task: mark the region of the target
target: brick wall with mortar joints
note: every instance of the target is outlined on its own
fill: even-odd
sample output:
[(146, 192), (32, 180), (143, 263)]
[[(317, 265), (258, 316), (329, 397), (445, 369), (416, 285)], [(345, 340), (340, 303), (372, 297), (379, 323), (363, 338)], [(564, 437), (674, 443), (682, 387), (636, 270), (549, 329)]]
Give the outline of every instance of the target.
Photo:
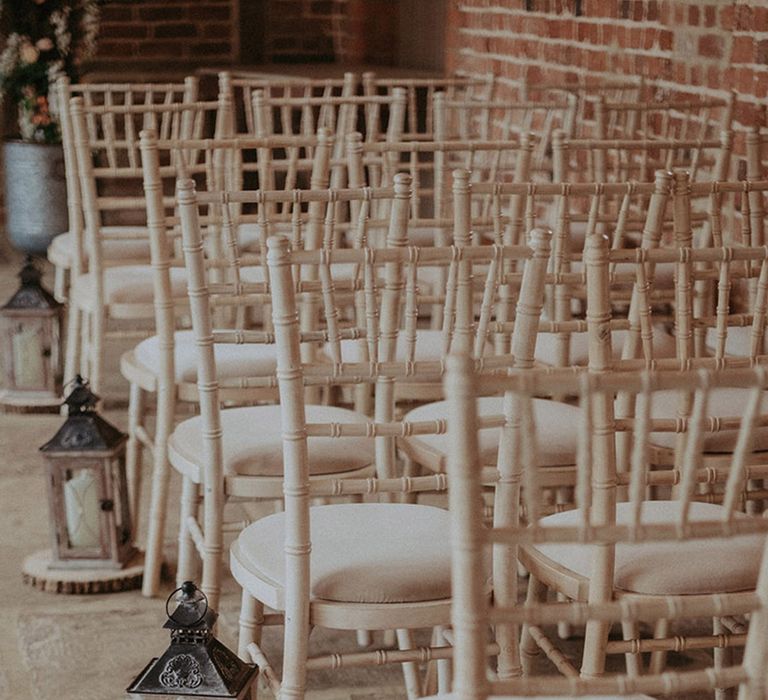
[(478, 75), (495, 72), (502, 87), (526, 76), (532, 83), (542, 80), (567, 81), (611, 79), (624, 76), (640, 76), (654, 83), (670, 97), (686, 98), (695, 95), (725, 99), (733, 88), (738, 94), (734, 117), (735, 130), (765, 124), (765, 101), (768, 94), (768, 1), (740, 2), (724, 0), (463, 0), (452, 3), (449, 14), (448, 61), (451, 69)]

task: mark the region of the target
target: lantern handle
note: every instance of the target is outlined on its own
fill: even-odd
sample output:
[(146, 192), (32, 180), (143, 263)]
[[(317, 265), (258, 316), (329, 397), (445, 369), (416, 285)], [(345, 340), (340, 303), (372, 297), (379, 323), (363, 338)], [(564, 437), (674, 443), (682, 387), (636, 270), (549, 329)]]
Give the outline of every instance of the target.
[(166, 616), (169, 620), (176, 621), (172, 614), (169, 611), (169, 604), (176, 593), (181, 592), (187, 595), (191, 595), (195, 591), (199, 592), (203, 597), (205, 604), (202, 614), (192, 623), (185, 626), (189, 628), (193, 628), (203, 620), (208, 612), (209, 606), (208, 599), (205, 593), (191, 581), (185, 581), (183, 584), (170, 593), (165, 604)]

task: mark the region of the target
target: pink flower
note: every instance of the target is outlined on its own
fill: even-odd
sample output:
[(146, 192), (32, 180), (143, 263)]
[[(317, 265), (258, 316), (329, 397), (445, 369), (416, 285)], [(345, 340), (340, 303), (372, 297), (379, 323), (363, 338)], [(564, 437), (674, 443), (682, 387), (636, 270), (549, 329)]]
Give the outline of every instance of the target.
[(35, 43), (36, 48), (42, 51), (48, 51), (54, 48), (53, 42), (49, 37), (44, 37), (40, 39)]

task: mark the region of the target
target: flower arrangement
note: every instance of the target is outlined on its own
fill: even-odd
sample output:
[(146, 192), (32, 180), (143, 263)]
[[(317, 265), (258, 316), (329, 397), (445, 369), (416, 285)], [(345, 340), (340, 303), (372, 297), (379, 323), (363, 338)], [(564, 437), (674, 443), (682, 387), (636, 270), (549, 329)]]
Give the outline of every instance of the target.
[(98, 0), (0, 0), (0, 14), (8, 33), (5, 48), (0, 55), (0, 100), (6, 98), (18, 105), (18, 121), (22, 140), (43, 143), (59, 143), (60, 134), (56, 113), (56, 102), (50, 97), (50, 90), (59, 75), (67, 75), (72, 81), (77, 81), (77, 69), (81, 62), (93, 55), (98, 31)]

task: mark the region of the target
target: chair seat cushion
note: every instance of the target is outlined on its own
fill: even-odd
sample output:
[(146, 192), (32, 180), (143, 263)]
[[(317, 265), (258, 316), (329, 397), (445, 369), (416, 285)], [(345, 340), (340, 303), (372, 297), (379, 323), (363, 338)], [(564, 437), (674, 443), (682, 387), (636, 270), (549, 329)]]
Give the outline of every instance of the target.
[[(276, 353), (274, 345), (246, 344), (214, 344), (215, 361), (218, 379), (223, 380), (241, 377), (252, 377), (275, 374), (276, 369)], [(175, 382), (195, 382), (197, 378), (197, 347), (193, 331), (188, 330), (174, 332), (174, 362)], [(137, 345), (134, 352), (138, 362), (155, 373), (159, 374), (160, 360), (159, 340), (156, 335), (144, 340)]]
[[(578, 438), (579, 408), (565, 403), (543, 399), (533, 399), (535, 421), (540, 435), (546, 435), (546, 440), (539, 443), (537, 453), (540, 466), (566, 466), (575, 464), (575, 460)], [(408, 440), (419, 445), (422, 450), (432, 453), (444, 472), (447, 455), (448, 441), (444, 433), (411, 436)], [(478, 434), (480, 452), (483, 464), (492, 466), (496, 462), (500, 432), (500, 428), (483, 428)], [(445, 421), (447, 417), (447, 404), (444, 400), (420, 406), (408, 412), (403, 418), (407, 421)], [(503, 397), (481, 397), (476, 400), (479, 417), (498, 415), (503, 415)]]
[[(728, 327), (726, 336), (725, 349), (726, 355), (745, 357), (750, 355), (752, 338), (751, 340), (752, 330), (751, 326), (743, 327)], [(705, 342), (708, 350), (714, 354), (717, 347), (717, 328), (708, 328)], [(768, 333), (766, 333), (761, 344), (758, 347), (758, 354), (764, 354), (768, 353)]]
[[(154, 299), (153, 278), (153, 271), (150, 266), (136, 265), (123, 266), (106, 268), (104, 272), (104, 301), (109, 304), (152, 304)], [(94, 283), (93, 274), (89, 273), (80, 276), (75, 279), (72, 286), (74, 295), (80, 303), (93, 302), (94, 290)], [(180, 268), (170, 268), (171, 291), (173, 296), (179, 298), (184, 298), (187, 294), (186, 271)]]
[[(148, 238), (148, 229), (143, 227), (127, 226), (105, 226), (100, 229), (102, 235), (103, 252), (106, 258), (122, 258), (143, 259), (150, 260), (150, 244)], [(66, 232), (56, 236), (48, 247), (47, 256), (49, 260), (55, 264), (60, 264), (66, 261), (71, 262), (71, 258), (74, 252), (74, 239), (73, 234)], [(135, 239), (118, 237), (119, 236), (141, 236), (142, 238)]]
[[(534, 356), (537, 361), (544, 364), (554, 366), (559, 365), (557, 355), (559, 342), (557, 336), (551, 333), (541, 333), (537, 336)], [(655, 359), (675, 357), (676, 349), (675, 338), (662, 327), (658, 326), (653, 328), (653, 350)], [(587, 333), (571, 333), (570, 338), (569, 356), (570, 360), (569, 365), (586, 366), (588, 362), (589, 339)], [(622, 353), (622, 348), (627, 337), (627, 330), (613, 330), (612, 335), (612, 355), (615, 360), (621, 359)]]
[[(415, 361), (432, 361), (444, 359), (445, 355), (443, 339), (443, 334), (442, 330), (418, 328), (416, 333), (415, 356)], [(367, 345), (365, 340), (353, 340), (349, 339), (341, 341), (342, 362), (364, 362), (368, 360), (366, 351)], [(408, 343), (405, 331), (400, 331), (396, 340), (395, 361), (403, 361), (407, 358)], [(486, 348), (486, 354), (491, 355), (493, 351), (492, 347), (487, 343)], [(326, 346), (326, 353), (330, 358), (330, 349)]]
[[(283, 472), (283, 444), (281, 430), (281, 410), (279, 405), (266, 405), (223, 409), (220, 413), (222, 432), (224, 473), (259, 476), (281, 476)], [(366, 438), (354, 438), (308, 437), (309, 468), (312, 474), (329, 474), (364, 468), (374, 462), (374, 441)], [(204, 458), (203, 425), (200, 416), (180, 422), (169, 439), (169, 450), (171, 461), (177, 469), (195, 479)], [(306, 422), (364, 423), (369, 419), (363, 414), (337, 407), (311, 405), (306, 407)]]
[[(715, 388), (710, 391), (707, 412), (708, 416), (721, 418), (742, 416), (751, 390), (746, 388), (732, 388)], [(651, 414), (654, 418), (665, 419), (676, 418), (681, 394), (673, 390), (653, 392)], [(734, 449), (739, 431), (731, 429), (705, 433), (703, 448), (708, 453), (729, 453)], [(673, 432), (655, 432), (650, 436), (652, 444), (662, 447), (673, 448), (678, 435)], [(768, 427), (757, 427), (754, 432), (754, 451), (768, 450)], [(768, 411), (768, 392), (765, 391), (761, 405), (761, 413)]]
[[(447, 599), (450, 595), (450, 518), (447, 511), (432, 506), (405, 504), (336, 504), (310, 508), (311, 550), (311, 596), (315, 599), (353, 603), (404, 603)], [(242, 531), (232, 552), (242, 566), (267, 577), (282, 587), (285, 581), (284, 560), (285, 514), (278, 513), (258, 520)]]
[[(615, 587), (623, 591), (653, 595), (702, 595), (750, 590), (756, 585), (765, 539), (764, 534), (750, 534), (727, 538), (692, 539), (680, 541), (633, 543), (621, 543), (616, 546)], [(555, 563), (581, 576), (590, 577), (594, 546), (570, 542), (561, 544), (538, 544), (532, 546)], [(643, 504), (642, 517), (645, 523), (672, 523), (678, 519), (679, 503), (675, 501), (648, 501)], [(720, 505), (695, 502), (691, 504), (690, 517), (691, 521), (706, 521), (723, 520), (723, 509)], [(540, 522), (545, 526), (576, 526), (580, 521), (580, 511), (572, 510), (545, 517)], [(618, 503), (616, 514), (617, 523), (629, 523), (631, 516), (631, 503)], [(740, 513), (738, 517), (750, 517)]]
[[(654, 700), (650, 696), (635, 694), (630, 695), (595, 695), (579, 696), (579, 700)], [(487, 700), (524, 700), (527, 698), (534, 698), (537, 700), (563, 700), (564, 696), (545, 696), (541, 695), (531, 696), (511, 696), (507, 695), (503, 696), (494, 695), (488, 696)], [(422, 700), (458, 700), (458, 697), (452, 693), (444, 693), (422, 698)]]

